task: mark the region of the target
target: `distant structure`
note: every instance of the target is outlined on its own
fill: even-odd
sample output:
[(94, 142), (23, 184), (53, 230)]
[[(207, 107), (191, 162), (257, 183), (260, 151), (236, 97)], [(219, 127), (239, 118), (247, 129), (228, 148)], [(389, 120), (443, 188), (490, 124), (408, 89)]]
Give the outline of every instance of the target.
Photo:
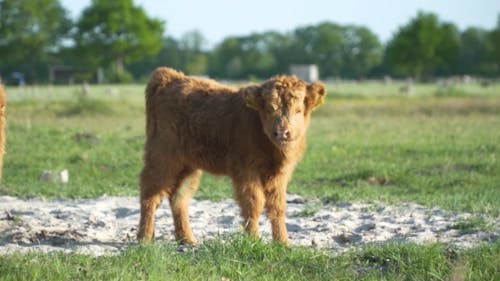
[(93, 71), (91, 71), (90, 78), (88, 72), (81, 68), (68, 65), (55, 65), (49, 67), (49, 83), (54, 84), (72, 84), (80, 82), (86, 83), (88, 79), (94, 83), (102, 84), (105, 80), (104, 73), (103, 69), (99, 67)]
[(319, 80), (319, 73), (318, 66), (314, 64), (309, 64), (307, 65), (291, 65), (290, 68), (290, 73), (307, 82), (314, 82), (318, 80)]
[(62, 83), (73, 84), (75, 71), (73, 67), (72, 66), (62, 65), (57, 65), (49, 67), (49, 81), (51, 84), (58, 83)]

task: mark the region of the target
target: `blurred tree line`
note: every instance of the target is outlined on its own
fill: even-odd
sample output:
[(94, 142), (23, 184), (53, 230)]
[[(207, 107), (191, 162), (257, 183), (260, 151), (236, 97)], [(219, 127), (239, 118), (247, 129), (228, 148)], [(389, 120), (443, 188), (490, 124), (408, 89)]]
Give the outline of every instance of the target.
[(386, 44), (382, 44), (375, 34), (365, 26), (341, 25), (330, 22), (324, 22), (314, 25), (299, 27), (290, 32), (282, 33), (272, 31), (241, 36), (229, 36), (209, 50), (205, 49), (206, 41), (200, 32), (192, 31), (179, 38), (164, 35), (165, 21), (149, 17), (141, 7), (135, 5), (132, 0), (93, 0), (76, 20), (71, 19), (68, 12), (58, 0), (0, 0), (0, 73), (5, 80), (14, 79), (25, 79), (27, 83), (37, 83), (58, 82), (57, 77), (70, 77), (74, 81), (127, 82), (144, 80), (156, 66), (165, 65), (176, 68), (193, 75), (206, 75), (217, 78), (240, 79), (264, 78), (277, 73), (287, 73), (291, 64), (318, 64), (322, 78), (339, 77), (351, 79), (381, 77), (387, 75), (427, 80), (435, 77), (466, 74), (493, 78), (500, 74), (500, 15), (496, 27), (491, 30), (473, 27), (461, 31), (452, 23), (442, 21), (433, 13), (420, 12), (406, 24), (401, 27)]

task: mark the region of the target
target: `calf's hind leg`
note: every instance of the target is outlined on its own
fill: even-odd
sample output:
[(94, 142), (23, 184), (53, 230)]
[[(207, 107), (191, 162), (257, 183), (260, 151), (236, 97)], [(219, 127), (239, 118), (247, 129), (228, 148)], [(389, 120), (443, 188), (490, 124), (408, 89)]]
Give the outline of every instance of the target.
[(146, 151), (144, 159), (145, 164), (140, 177), (140, 192), (141, 216), (137, 238), (139, 240), (150, 241), (154, 236), (155, 213), (157, 208), (165, 195), (170, 196), (175, 189), (176, 177), (181, 169), (178, 165), (167, 165), (171, 163), (175, 163), (175, 161), (170, 161), (169, 163), (164, 159), (170, 159), (167, 157), (161, 157), (161, 155), (153, 152), (161, 149), (151, 149)]
[(138, 240), (149, 241), (154, 237), (154, 225), (155, 213), (157, 208), (161, 202), (164, 195), (164, 177), (158, 178), (158, 176), (162, 174), (155, 173), (155, 170), (151, 169), (146, 166), (141, 173), (140, 187), (141, 186), (140, 194), (141, 214), (139, 228), (137, 236)]
[(259, 230), (258, 226), (259, 218), (263, 209), (264, 205), (264, 195), (262, 191), (261, 186), (255, 182), (247, 181), (233, 180), (235, 191), (235, 197), (240, 207), (244, 226), (247, 233), (251, 236), (255, 238), (259, 237)]
[(195, 244), (196, 242), (191, 229), (189, 221), (188, 208), (189, 200), (197, 189), (198, 187), (201, 175), (201, 170), (193, 170), (195, 171), (185, 170), (178, 176), (176, 189), (169, 198), (169, 202), (171, 207), (174, 222), (176, 239), (182, 243)]

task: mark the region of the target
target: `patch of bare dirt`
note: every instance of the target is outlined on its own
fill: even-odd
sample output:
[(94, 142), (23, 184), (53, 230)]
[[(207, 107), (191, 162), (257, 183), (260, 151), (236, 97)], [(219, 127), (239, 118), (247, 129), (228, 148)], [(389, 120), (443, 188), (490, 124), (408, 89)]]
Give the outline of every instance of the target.
[[(288, 195), (287, 227), (292, 245), (303, 245), (322, 248), (337, 252), (368, 243), (395, 241), (404, 241), (420, 243), (437, 242), (449, 243), (461, 247), (468, 247), (497, 240), (500, 235), (500, 218), (486, 220), (478, 227), (469, 223), (479, 220), (471, 214), (447, 211), (437, 208), (430, 208), (411, 203), (390, 206), (377, 203), (346, 203), (324, 204), (294, 195)], [(16, 252), (38, 251), (49, 252), (55, 251), (74, 252), (96, 255), (115, 254), (134, 242), (139, 220), (139, 203), (136, 197), (104, 197), (81, 200), (54, 200), (32, 199), (25, 200), (7, 196), (0, 196), (0, 254)], [(191, 200), (190, 205), (190, 219), (193, 231), (199, 242), (226, 234), (242, 231), (238, 205), (232, 200), (217, 202)], [(168, 204), (164, 203), (158, 209), (156, 217), (156, 239), (174, 241), (172, 218)], [(271, 239), (271, 230), (267, 218), (263, 214), (260, 223), (262, 237), (267, 240)]]

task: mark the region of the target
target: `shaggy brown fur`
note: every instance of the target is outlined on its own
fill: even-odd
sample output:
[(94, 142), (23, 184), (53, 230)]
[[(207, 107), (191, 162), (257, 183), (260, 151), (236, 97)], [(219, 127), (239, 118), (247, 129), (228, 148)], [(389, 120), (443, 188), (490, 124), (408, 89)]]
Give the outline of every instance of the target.
[(5, 125), (6, 119), (5, 119), (6, 97), (5, 92), (0, 78), (0, 180), (2, 179), (3, 161), (3, 157), (5, 150)]
[(146, 140), (144, 158), (144, 167), (140, 177), (141, 195), (141, 218), (137, 239), (151, 240), (154, 233), (154, 212), (164, 196), (169, 199), (174, 221), (176, 238), (181, 242), (195, 243), (188, 219), (188, 201), (197, 188), (202, 170), (219, 175), (228, 175), (232, 179), (235, 197), (240, 207), (246, 231), (253, 236), (258, 236), (258, 219), (264, 207), (271, 223), (273, 238), (283, 243), (288, 244), (288, 237), (285, 225), (286, 188), (295, 166), (302, 156), (306, 142), (305, 137), (312, 109), (322, 104), (326, 92), (323, 83), (307, 84), (293, 76), (282, 75), (273, 77), (262, 84), (245, 87), (238, 89), (222, 85), (214, 81), (186, 76), (172, 69), (163, 67), (155, 70), (148, 83), (146, 90)]

